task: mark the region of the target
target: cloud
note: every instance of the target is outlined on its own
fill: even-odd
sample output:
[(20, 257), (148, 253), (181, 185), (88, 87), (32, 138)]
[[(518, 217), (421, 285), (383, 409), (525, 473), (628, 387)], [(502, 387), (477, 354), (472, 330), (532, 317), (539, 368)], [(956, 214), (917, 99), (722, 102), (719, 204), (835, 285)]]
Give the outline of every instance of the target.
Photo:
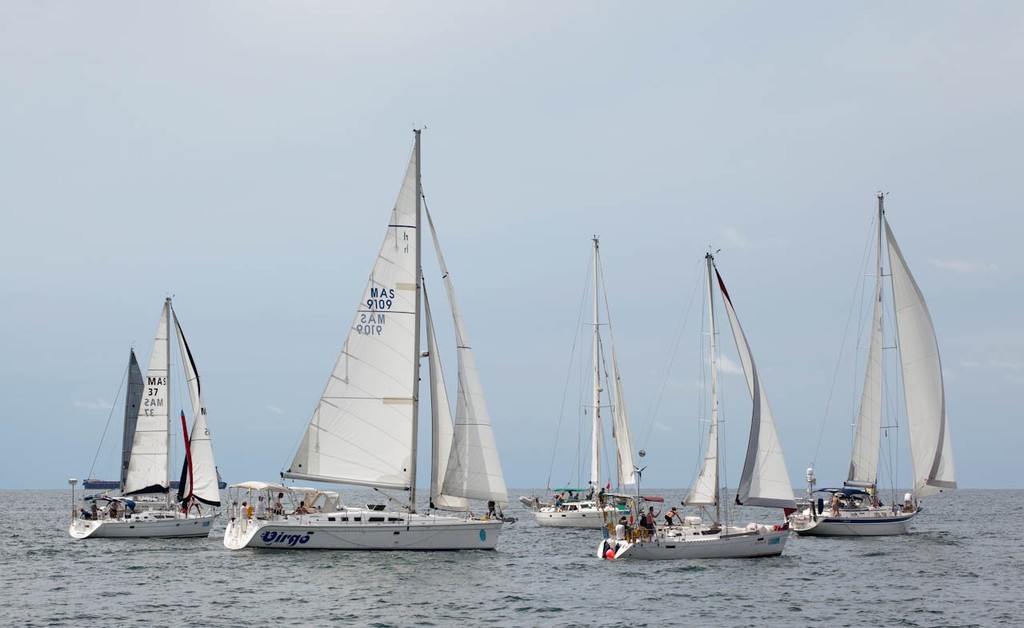
[(963, 260), (939, 260), (933, 259), (929, 261), (935, 267), (961, 274), (972, 274), (979, 273), (996, 272), (999, 268), (994, 264), (988, 264)]
[(977, 360), (969, 359), (960, 359), (960, 367), (971, 369), (977, 368), (981, 365)]
[(266, 409), (270, 412), (277, 415), (283, 415), (284, 413), (282, 409), (274, 405), (268, 405), (267, 404)]
[(719, 371), (724, 374), (739, 375), (743, 374), (742, 366), (739, 364), (733, 361), (726, 355), (721, 355), (719, 358)]
[(739, 247), (746, 247), (748, 243), (747, 239), (736, 229), (732, 226), (724, 228), (721, 232), (721, 234), (725, 239), (727, 243)]
[(1018, 370), (1022, 368), (1022, 364), (1020, 362), (1016, 362), (1000, 360), (990, 359), (990, 366), (995, 369), (1002, 370)]
[(74, 407), (90, 410), (109, 410), (113, 408), (113, 404), (101, 398), (94, 399), (96, 400), (80, 401), (77, 400), (72, 402)]

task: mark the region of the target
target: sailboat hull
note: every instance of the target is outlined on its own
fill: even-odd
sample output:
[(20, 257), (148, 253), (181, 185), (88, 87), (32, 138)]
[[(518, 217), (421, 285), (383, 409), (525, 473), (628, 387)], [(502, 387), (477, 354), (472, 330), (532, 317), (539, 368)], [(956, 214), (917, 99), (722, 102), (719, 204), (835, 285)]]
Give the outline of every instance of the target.
[(197, 516), (186, 516), (180, 513), (171, 511), (147, 511), (127, 519), (110, 519), (92, 520), (77, 518), (69, 527), (69, 535), (77, 539), (98, 538), (174, 538), (205, 537), (209, 536), (215, 515)]
[(730, 528), (724, 533), (705, 534), (698, 530), (659, 530), (654, 539), (632, 542), (605, 540), (598, 547), (598, 557), (607, 559), (611, 549), (613, 559), (663, 560), (767, 557), (781, 555), (790, 532), (783, 526), (758, 526), (752, 530), (745, 528)]
[(604, 527), (607, 521), (617, 521), (620, 516), (629, 515), (629, 509), (599, 508), (594, 504), (578, 506), (570, 503), (561, 508), (549, 507), (543, 507), (534, 513), (537, 524), (544, 527), (560, 527), (594, 529), (600, 529)]
[(838, 517), (815, 515), (807, 509), (790, 516), (790, 526), (793, 531), (802, 536), (889, 536), (907, 534), (916, 512), (902, 513), (882, 509), (847, 511), (841, 511)]
[(495, 549), (503, 522), (496, 520), (477, 520), (452, 517), (364, 511), (354, 512), (339, 511), (338, 513), (319, 513), (311, 515), (294, 515), (274, 520), (261, 520), (238, 517), (230, 521), (225, 532), (224, 546), (233, 550), (249, 548), (283, 550), (315, 549), (361, 551), (371, 550), (386, 551), (430, 551), (491, 550)]

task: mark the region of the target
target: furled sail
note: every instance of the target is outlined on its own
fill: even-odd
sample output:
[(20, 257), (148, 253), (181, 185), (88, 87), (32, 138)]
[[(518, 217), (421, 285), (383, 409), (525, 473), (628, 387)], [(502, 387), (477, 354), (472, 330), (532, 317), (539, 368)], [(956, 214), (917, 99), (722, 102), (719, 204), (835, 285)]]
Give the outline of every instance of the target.
[(766, 394), (762, 385), (748, 344), (721, 276), (715, 268), (715, 273), (729, 319), (734, 338), (753, 403), (750, 432), (744, 466), (738, 487), (737, 500), (740, 504), (770, 507), (795, 508), (795, 498)]
[(415, 398), (418, 351), (418, 278), (417, 153), (414, 149), (387, 227), (387, 231), (344, 345), (297, 452), (284, 477), (387, 488), (410, 489), (414, 478)]
[(169, 346), (168, 327), (170, 299), (166, 299), (154, 341), (149, 367), (146, 375), (141, 406), (133, 440), (131, 458), (122, 490), (123, 494), (166, 493), (169, 485), (168, 468), (169, 442), (169, 399), (168, 395), (169, 375)]
[(950, 430), (945, 409), (944, 386), (937, 341), (932, 320), (922, 294), (903, 257), (889, 224), (884, 222), (891, 269), (897, 333), (914, 474), (914, 492), (920, 497), (956, 487), (955, 471), (951, 445)]

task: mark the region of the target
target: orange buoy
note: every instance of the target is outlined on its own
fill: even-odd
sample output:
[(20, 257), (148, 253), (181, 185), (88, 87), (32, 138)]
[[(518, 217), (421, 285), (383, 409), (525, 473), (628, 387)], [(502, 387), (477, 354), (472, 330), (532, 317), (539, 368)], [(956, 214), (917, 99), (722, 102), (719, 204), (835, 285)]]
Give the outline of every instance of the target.
[(615, 552), (614, 550), (609, 548), (606, 552), (605, 554), (605, 558), (610, 560), (615, 558)]

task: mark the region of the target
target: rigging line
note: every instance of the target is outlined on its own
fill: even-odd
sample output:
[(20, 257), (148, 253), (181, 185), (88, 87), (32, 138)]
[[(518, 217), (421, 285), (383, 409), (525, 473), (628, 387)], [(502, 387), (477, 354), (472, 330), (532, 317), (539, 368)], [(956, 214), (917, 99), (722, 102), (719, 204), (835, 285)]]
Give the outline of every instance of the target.
[[(89, 471), (88, 477), (94, 477), (94, 472), (98, 457), (103, 445), (104, 440), (110, 424), (116, 404), (112, 404), (108, 418), (101, 436), (100, 443), (97, 449)], [(130, 360), (129, 363), (125, 368), (125, 370), (115, 395), (115, 399), (120, 397), (121, 389), (126, 381), (131, 362)], [(119, 468), (119, 481), (121, 477)]]
[[(863, 293), (863, 272), (866, 266), (873, 237), (869, 236), (862, 257), (861, 270), (858, 274), (857, 284), (855, 284), (854, 295), (848, 312), (848, 316), (840, 345), (839, 353), (833, 373), (832, 381), (826, 401), (826, 406), (813, 456), (811, 462), (812, 467), (816, 466), (816, 461), (819, 454), (824, 434), (825, 426), (829, 415), (842, 361), (843, 348), (846, 347), (854, 312), (858, 309), (855, 305), (859, 294)], [(874, 221), (872, 221), (871, 233), (874, 229)], [(860, 285), (861, 289), (856, 288)]]
[[(677, 328), (675, 336), (669, 350), (669, 355), (662, 370), (664, 376), (654, 400), (648, 410), (647, 417), (647, 430), (644, 436), (643, 448), (647, 447), (651, 433), (669, 378), (681, 340), (686, 323), (689, 319), (695, 299), (696, 293), (701, 286), (701, 282), (695, 282), (689, 302)], [(702, 257), (697, 264), (698, 269), (706, 263)]]
[(552, 448), (552, 452), (546, 488), (551, 489), (551, 481), (561, 427), (564, 416), (564, 411), (567, 399), (569, 386), (572, 376), (572, 367), (580, 334), (586, 301), (587, 293), (586, 287), (589, 282), (592, 265), (592, 259), (588, 264), (587, 272), (584, 279), (584, 290), (582, 290), (579, 312), (575, 326), (576, 331), (574, 335), (570, 353), (569, 364), (559, 414), (559, 418), (556, 428), (556, 432)]

